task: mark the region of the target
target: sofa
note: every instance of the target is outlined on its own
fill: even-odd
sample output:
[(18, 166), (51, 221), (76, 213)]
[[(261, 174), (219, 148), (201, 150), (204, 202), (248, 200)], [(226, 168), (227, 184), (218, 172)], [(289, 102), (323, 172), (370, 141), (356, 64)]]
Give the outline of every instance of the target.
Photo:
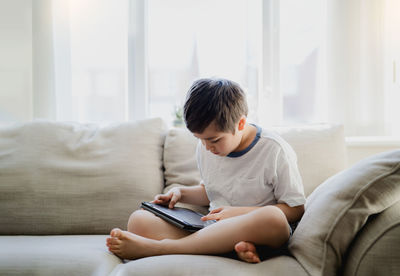
[[(303, 179), (307, 201), (304, 215), (288, 244), (287, 253), (271, 257), (257, 264), (250, 264), (223, 256), (199, 255), (165, 255), (132, 260), (122, 260), (108, 251), (105, 241), (111, 229), (117, 227), (125, 229), (130, 214), (140, 206), (140, 202), (153, 199), (154, 195), (181, 185), (197, 185), (200, 180), (195, 159), (196, 138), (184, 128), (167, 128), (161, 118), (156, 118), (133, 122), (116, 123), (105, 126), (67, 122), (36, 121), (0, 127), (0, 275), (208, 275), (400, 275), (400, 150), (385, 152), (368, 158), (350, 167), (346, 163), (346, 150), (342, 126), (326, 124), (272, 128), (288, 141), (297, 153), (299, 169)], [(207, 206), (199, 207), (187, 206), (203, 213), (207, 213)]]

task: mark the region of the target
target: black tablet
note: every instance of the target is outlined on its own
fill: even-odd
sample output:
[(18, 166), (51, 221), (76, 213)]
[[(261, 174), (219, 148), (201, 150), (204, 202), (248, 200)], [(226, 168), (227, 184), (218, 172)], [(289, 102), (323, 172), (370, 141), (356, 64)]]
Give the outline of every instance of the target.
[(141, 207), (142, 208), (153, 213), (163, 219), (177, 226), (178, 227), (188, 231), (193, 232), (197, 231), (207, 226), (216, 222), (215, 220), (202, 221), (201, 219), (204, 215), (189, 209), (180, 207), (175, 207), (171, 209), (166, 206), (152, 203), (148, 202), (142, 202)]

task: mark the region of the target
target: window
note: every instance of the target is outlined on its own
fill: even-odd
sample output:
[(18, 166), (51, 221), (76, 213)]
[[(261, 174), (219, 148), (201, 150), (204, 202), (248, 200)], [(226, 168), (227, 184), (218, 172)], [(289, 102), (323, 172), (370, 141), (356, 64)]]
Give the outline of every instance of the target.
[(324, 70), (325, 62), (324, 58), (325, 52), (325, 47), (324, 43), (325, 33), (326, 8), (325, 1), (317, 0), (294, 1), (286, 0), (281, 0), (279, 10), (279, 36), (280, 83), (280, 87), (283, 99), (283, 122), (287, 124), (306, 123), (322, 121), (326, 121), (324, 102), (325, 91), (323, 85)]
[(4, 2), (1, 16), (0, 40), (5, 41), (1, 51), (0, 85), (1, 99), (0, 120), (4, 122), (28, 120), (38, 118), (87, 122), (104, 122), (134, 120), (150, 117), (162, 117), (170, 126), (174, 118), (173, 112), (176, 106), (181, 106), (188, 88), (195, 79), (213, 76), (229, 78), (239, 83), (245, 88), (250, 108), (249, 120), (261, 125), (333, 122), (344, 124), (346, 136), (400, 136), (400, 125), (397, 121), (400, 116), (400, 39), (399, 0), (372, 1), (284, 0), (117, 0), (57, 0), (51, 1), (30, 1)]
[(385, 25), (384, 36), (384, 70), (385, 74), (384, 81), (384, 90), (387, 95), (385, 98), (385, 123), (386, 135), (395, 135), (400, 136), (400, 125), (399, 121), (400, 115), (400, 110), (399, 106), (400, 100), (400, 19), (399, 15), (400, 7), (400, 2), (396, 0), (386, 0), (385, 4), (384, 27)]
[(57, 119), (90, 122), (102, 122), (123, 121), (127, 119), (127, 89), (126, 84), (128, 48), (128, 0), (122, 0), (117, 2), (90, 0), (85, 1), (75, 0), (67, 1), (53, 1), (54, 38), (57, 111)]
[(172, 122), (174, 107), (182, 105), (187, 91), (194, 80), (203, 77), (209, 77), (213, 76), (229, 78), (241, 84), (247, 91), (249, 105), (255, 105), (258, 87), (258, 77), (260, 69), (260, 53), (259, 48), (261, 36), (261, 1), (231, 0), (172, 0), (168, 1), (158, 0), (149, 0), (148, 5), (148, 70), (149, 110), (150, 116), (157, 116), (165, 118), (167, 122)]

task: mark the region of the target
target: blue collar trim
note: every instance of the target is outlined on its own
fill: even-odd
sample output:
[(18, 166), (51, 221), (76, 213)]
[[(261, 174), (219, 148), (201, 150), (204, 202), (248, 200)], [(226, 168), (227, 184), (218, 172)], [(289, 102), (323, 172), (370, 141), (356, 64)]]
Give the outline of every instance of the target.
[(236, 152), (232, 152), (226, 156), (229, 157), (234, 158), (242, 156), (252, 149), (256, 144), (259, 140), (260, 139), (262, 130), (261, 127), (251, 124), (257, 128), (257, 132), (255, 137), (251, 144), (246, 148), (243, 150)]

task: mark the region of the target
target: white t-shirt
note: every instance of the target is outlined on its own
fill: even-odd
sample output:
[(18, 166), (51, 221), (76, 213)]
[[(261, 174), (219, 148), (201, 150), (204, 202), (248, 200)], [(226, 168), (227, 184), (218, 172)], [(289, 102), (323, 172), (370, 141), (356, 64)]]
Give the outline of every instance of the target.
[(235, 152), (223, 157), (214, 154), (206, 150), (200, 141), (197, 147), (197, 161), (201, 176), (208, 197), (210, 201), (210, 210), (218, 208), (222, 206), (262, 206), (280, 203), (285, 203), (292, 207), (304, 204), (305, 200), (303, 185), (297, 165), (297, 158), (295, 153), (291, 146), (276, 133), (262, 129), (257, 126), (257, 134), (251, 145), (243, 151)]

